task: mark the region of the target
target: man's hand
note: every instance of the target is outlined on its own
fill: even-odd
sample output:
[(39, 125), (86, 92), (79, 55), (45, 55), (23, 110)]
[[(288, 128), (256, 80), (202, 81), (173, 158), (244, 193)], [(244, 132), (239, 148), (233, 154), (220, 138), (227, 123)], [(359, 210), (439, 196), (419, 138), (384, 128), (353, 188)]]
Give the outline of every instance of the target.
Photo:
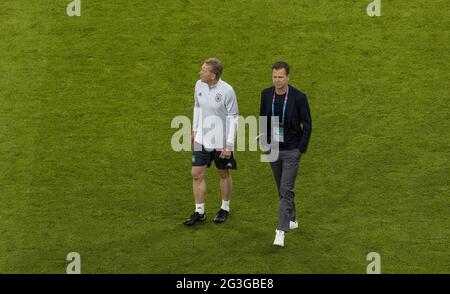
[(193, 146), (194, 142), (196, 133), (194, 132), (192, 132), (191, 139), (191, 143)]
[(231, 150), (227, 149), (229, 148), (224, 148), (226, 149), (223, 149), (219, 157), (223, 159), (229, 159), (231, 156)]

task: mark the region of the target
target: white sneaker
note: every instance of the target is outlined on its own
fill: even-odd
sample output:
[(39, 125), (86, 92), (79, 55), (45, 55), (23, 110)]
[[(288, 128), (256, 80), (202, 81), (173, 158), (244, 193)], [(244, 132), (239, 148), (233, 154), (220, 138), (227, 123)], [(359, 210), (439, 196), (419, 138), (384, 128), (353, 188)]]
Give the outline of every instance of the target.
[(275, 229), (276, 234), (275, 239), (273, 245), (279, 246), (283, 247), (284, 245), (284, 238), (285, 234), (284, 231), (276, 230)]
[(290, 227), (291, 231), (293, 229), (297, 229), (298, 227), (298, 223), (297, 219), (294, 223), (294, 221), (290, 221)]

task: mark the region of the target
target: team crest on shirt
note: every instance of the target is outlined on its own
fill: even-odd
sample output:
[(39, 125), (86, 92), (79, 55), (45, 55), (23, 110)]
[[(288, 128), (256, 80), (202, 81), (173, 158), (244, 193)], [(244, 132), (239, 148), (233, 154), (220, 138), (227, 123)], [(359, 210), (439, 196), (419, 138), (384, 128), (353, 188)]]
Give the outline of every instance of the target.
[(217, 93), (215, 97), (215, 101), (218, 103), (220, 103), (222, 100), (222, 94), (221, 93)]

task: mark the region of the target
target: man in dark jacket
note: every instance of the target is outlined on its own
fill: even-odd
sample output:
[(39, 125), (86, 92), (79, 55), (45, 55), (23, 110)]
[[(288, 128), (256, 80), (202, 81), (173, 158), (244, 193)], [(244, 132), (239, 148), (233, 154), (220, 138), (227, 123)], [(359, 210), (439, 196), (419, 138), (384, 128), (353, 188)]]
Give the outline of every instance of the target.
[[(278, 144), (279, 150), (278, 159), (270, 163), (277, 186), (280, 199), (278, 222), (274, 244), (278, 246), (284, 246), (284, 234), (291, 229), (299, 228), (296, 213), (294, 195), (295, 197), (295, 185), (296, 177), (299, 166), (301, 154), (306, 152), (312, 129), (312, 123), (309, 106), (306, 95), (288, 83), (289, 81), (289, 67), (286, 62), (278, 61), (272, 67), (272, 72), (273, 86), (262, 91), (261, 95), (260, 116), (267, 117), (267, 139), (271, 146)], [(272, 124), (272, 117), (278, 117), (279, 124)]]

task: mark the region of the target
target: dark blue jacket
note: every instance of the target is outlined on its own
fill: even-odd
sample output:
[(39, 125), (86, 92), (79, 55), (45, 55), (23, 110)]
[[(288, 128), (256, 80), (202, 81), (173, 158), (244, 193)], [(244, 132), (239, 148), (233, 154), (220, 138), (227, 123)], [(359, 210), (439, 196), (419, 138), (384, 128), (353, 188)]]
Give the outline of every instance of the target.
[[(302, 153), (306, 152), (312, 129), (312, 123), (309, 106), (306, 95), (294, 87), (290, 85), (289, 86), (288, 100), (286, 105), (285, 132), (285, 141), (287, 140), (294, 143), (296, 148), (299, 148)], [(274, 85), (271, 87), (263, 90), (261, 93), (260, 116), (267, 116), (267, 135), (270, 144), (271, 132), (271, 126), (272, 104), (273, 96), (275, 89)]]

